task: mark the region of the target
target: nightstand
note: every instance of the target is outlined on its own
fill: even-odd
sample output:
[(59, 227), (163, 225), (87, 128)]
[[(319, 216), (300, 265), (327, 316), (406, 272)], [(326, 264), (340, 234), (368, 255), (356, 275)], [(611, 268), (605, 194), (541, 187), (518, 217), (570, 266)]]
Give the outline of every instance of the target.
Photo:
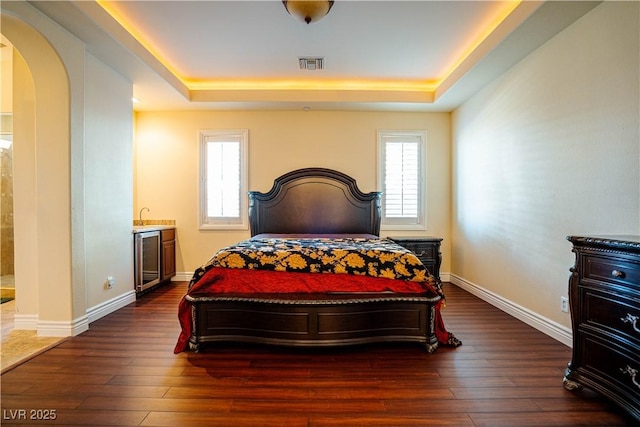
[(440, 274), (441, 258), (440, 246), (443, 239), (434, 237), (388, 237), (388, 239), (414, 252), (432, 275), (440, 282)]

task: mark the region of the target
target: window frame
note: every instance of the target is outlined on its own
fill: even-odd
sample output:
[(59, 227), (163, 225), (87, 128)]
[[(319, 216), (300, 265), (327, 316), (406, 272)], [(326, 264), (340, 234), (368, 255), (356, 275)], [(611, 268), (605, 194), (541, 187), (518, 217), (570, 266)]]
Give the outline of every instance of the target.
[[(381, 202), (382, 210), (381, 230), (426, 230), (427, 226), (426, 221), (427, 193), (426, 188), (427, 184), (426, 179), (427, 151), (427, 134), (426, 130), (377, 130), (377, 141), (378, 165), (377, 169), (378, 183), (378, 187), (382, 192), (382, 198)], [(418, 212), (416, 216), (411, 218), (407, 218), (387, 217), (386, 212), (385, 178), (386, 176), (386, 144), (391, 139), (403, 138), (404, 137), (414, 139), (418, 142), (418, 180), (417, 184), (418, 188), (417, 194), (418, 198), (417, 206)]]
[[(249, 134), (248, 129), (240, 129), (232, 130), (199, 130), (199, 161), (200, 165), (199, 178), (199, 199), (198, 222), (199, 230), (245, 230), (249, 228), (248, 219), (248, 156)], [(207, 195), (208, 187), (207, 176), (208, 168), (206, 151), (208, 142), (235, 142), (236, 140), (239, 144), (240, 185), (239, 192), (239, 216), (230, 218), (212, 217), (208, 216), (207, 205)], [(222, 141), (227, 137), (230, 141)]]

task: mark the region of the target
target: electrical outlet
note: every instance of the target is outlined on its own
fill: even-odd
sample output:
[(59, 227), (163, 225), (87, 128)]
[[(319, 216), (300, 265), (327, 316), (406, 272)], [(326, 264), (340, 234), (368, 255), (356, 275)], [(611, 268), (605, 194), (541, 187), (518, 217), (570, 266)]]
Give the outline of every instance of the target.
[(112, 289), (115, 285), (115, 277), (111, 276), (108, 276), (106, 283), (106, 288), (108, 289)]
[(561, 307), (560, 307), (562, 312), (567, 312), (569, 311), (568, 302), (568, 298), (566, 297), (561, 297)]

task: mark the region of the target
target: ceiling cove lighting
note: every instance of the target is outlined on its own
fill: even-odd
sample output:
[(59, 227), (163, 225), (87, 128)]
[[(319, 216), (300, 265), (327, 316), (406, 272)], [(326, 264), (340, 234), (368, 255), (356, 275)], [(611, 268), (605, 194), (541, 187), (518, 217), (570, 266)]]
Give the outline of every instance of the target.
[(334, 0), (283, 0), (282, 2), (288, 13), (297, 19), (307, 23), (315, 22), (321, 19), (328, 14), (334, 3)]

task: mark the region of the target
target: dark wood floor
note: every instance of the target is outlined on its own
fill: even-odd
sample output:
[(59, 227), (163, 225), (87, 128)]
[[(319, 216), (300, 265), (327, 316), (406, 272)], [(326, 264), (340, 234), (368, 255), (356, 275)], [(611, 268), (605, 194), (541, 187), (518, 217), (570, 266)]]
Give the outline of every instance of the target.
[(568, 392), (562, 386), (563, 371), (570, 358), (570, 349), (451, 284), (444, 285), (449, 304), (443, 315), (447, 325), (465, 344), (457, 349), (441, 348), (432, 355), (413, 345), (381, 345), (322, 350), (286, 349), (266, 346), (226, 345), (197, 354), (172, 352), (179, 331), (176, 315), (177, 303), (187, 283), (172, 283), (144, 296), (134, 303), (91, 324), (90, 330), (63, 343), (2, 375), (2, 425), (38, 424), (37, 418), (56, 416), (54, 420), (40, 420), (40, 424), (157, 426), (234, 425), (268, 426), (365, 425), (539, 426), (547, 425), (562, 426), (587, 425), (616, 426), (632, 425), (631, 421), (613, 405), (588, 391)]

